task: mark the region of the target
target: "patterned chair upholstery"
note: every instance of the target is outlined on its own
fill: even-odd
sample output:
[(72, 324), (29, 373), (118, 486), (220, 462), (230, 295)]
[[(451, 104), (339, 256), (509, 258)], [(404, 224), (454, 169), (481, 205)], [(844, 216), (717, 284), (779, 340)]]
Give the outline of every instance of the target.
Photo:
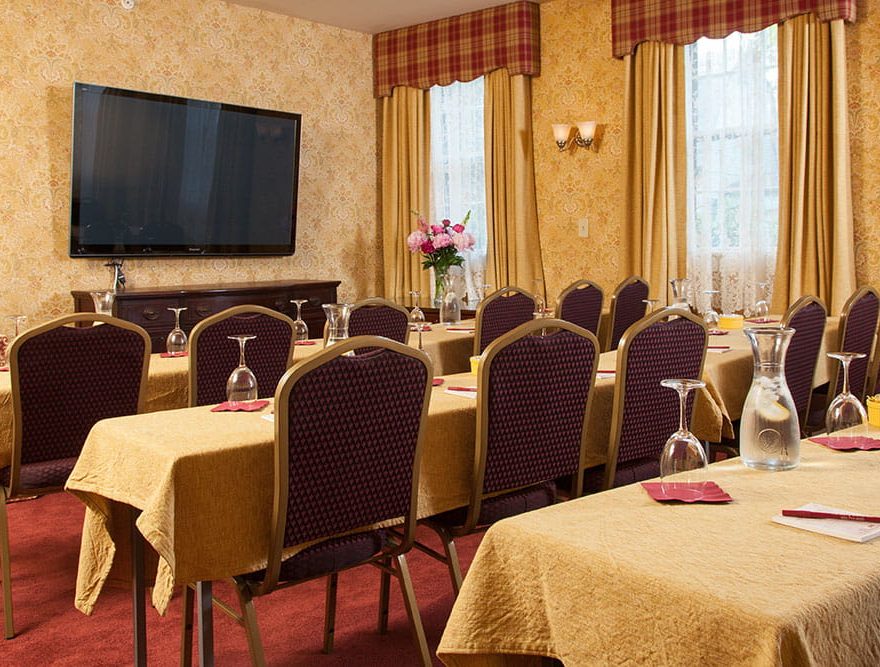
[(190, 377), (189, 406), (217, 404), (226, 401), (226, 383), (229, 375), (239, 364), (239, 344), (227, 337), (244, 334), (257, 336), (245, 345), (246, 363), (256, 377), (259, 397), (270, 397), (274, 394), (276, 386), (290, 364), (295, 338), (293, 321), (286, 315), (262, 306), (246, 305), (231, 308), (204, 319), (193, 328), (190, 337), (189, 373)]
[[(866, 357), (851, 361), (849, 372), (850, 391), (863, 401), (866, 391), (873, 382), (869, 372), (873, 370), (872, 355), (874, 351), (874, 343), (880, 317), (880, 295), (873, 287), (862, 287), (852, 294), (845, 304), (840, 318), (839, 351), (864, 353)], [(812, 400), (814, 405), (821, 406), (821, 409), (814, 409), (809, 418), (807, 429), (811, 435), (824, 430), (825, 411), (833, 398), (842, 391), (843, 375), (838, 363), (833, 368), (826, 395), (820, 390), (815, 393)]]
[[(13, 418), (13, 436), (11, 464), (0, 469), (0, 552), (4, 598), (6, 638), (14, 636), (12, 604), (10, 589), (9, 541), (6, 514), (6, 499), (62, 491), (93, 425), (99, 420), (138, 413), (143, 404), (151, 346), (148, 334), (138, 326), (106, 315), (83, 313), (59, 318), (21, 334), (12, 344), (9, 351), (12, 388)], [(94, 322), (102, 323), (97, 326), (69, 326)]]
[[(328, 576), (325, 653), (332, 649), (337, 572), (369, 563), (381, 566), (380, 631), (385, 631), (390, 576), (399, 578), (423, 665), (431, 663), (405, 560), (414, 538), (420, 452), (431, 387), (430, 363), (424, 354), (400, 343), (375, 336), (352, 337), (297, 365), (284, 376), (276, 392), (276, 472), (275, 515), (279, 520), (272, 526), (267, 568), (234, 577), (242, 605), (242, 619), (254, 664), (266, 664), (253, 609), (253, 598), (311, 578)], [(305, 547), (284, 560), (282, 551)], [(380, 524), (397, 526), (393, 531), (373, 527)], [(366, 348), (372, 352), (350, 355), (344, 353)], [(381, 388), (383, 400), (376, 401), (376, 388)]]
[[(381, 336), (407, 345), (410, 333), (409, 326), (409, 314), (406, 309), (390, 301), (380, 298), (370, 298), (354, 304), (350, 314), (348, 331), (349, 337), (365, 335), (372, 335)], [(363, 349), (357, 353), (370, 353), (369, 349)], [(326, 326), (325, 328), (325, 342), (326, 340)]]
[(571, 322), (586, 329), (598, 336), (604, 296), (601, 288), (593, 282), (586, 280), (579, 280), (568, 286), (560, 295), (556, 303), (555, 318)]
[(514, 287), (504, 287), (484, 299), (477, 307), (474, 346), (474, 355), (479, 355), (497, 338), (534, 318), (535, 302), (534, 296), (524, 290)]
[[(444, 555), (422, 545), (416, 546), (447, 563), (455, 592), (459, 590), (462, 578), (452, 538), (483, 529), (501, 519), (552, 504), (556, 499), (555, 479), (568, 476), (573, 480), (572, 497), (580, 495), (584, 432), (599, 351), (598, 341), (593, 334), (560, 319), (531, 320), (493, 342), (486, 350), (480, 366), (475, 457), (475, 476), (470, 505), (430, 518), (426, 523), (440, 535), (444, 545)], [(551, 332), (540, 336), (543, 329)]]
[[(658, 311), (638, 322), (624, 333), (617, 359), (616, 383), (607, 463), (603, 470), (601, 487), (606, 489), (631, 483), (659, 475), (659, 458), (667, 438), (678, 429), (679, 400), (676, 392), (661, 385), (662, 379), (679, 378), (701, 378), (706, 351), (707, 331), (701, 319), (689, 313)], [(599, 475), (592, 469), (585, 478), (586, 491), (598, 490)], [(688, 399), (687, 412), (689, 419), (695, 395), (693, 391)]]
[(615, 289), (611, 297), (609, 323), (607, 336), (603, 350), (608, 351), (617, 349), (621, 337), (630, 326), (645, 316), (646, 308), (644, 301), (649, 296), (649, 286), (645, 280), (637, 276), (631, 276), (619, 284)]
[(802, 433), (806, 436), (807, 419), (810, 413), (809, 407), (813, 388), (813, 381), (826, 326), (827, 311), (822, 301), (815, 297), (804, 296), (791, 305), (782, 320), (782, 324), (795, 330), (788, 347), (785, 365), (785, 376), (795, 404)]

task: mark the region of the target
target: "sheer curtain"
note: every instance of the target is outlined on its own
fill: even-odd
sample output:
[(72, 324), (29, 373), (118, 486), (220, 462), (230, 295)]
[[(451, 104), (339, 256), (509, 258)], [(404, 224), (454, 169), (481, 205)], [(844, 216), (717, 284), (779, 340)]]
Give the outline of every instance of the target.
[(748, 313), (757, 299), (762, 297), (762, 282), (767, 299), (771, 293), (777, 250), (779, 189), (778, 184), (777, 33), (775, 25), (760, 32), (747, 34), (734, 33), (723, 39), (701, 39), (685, 48), (687, 141), (688, 145), (688, 218), (687, 237), (688, 273), (699, 309), (705, 308), (704, 290), (715, 289), (721, 292), (720, 305), (725, 313), (743, 309)]
[(467, 229), (477, 239), (474, 248), (464, 254), (464, 285), (455, 290), (461, 293), (467, 292), (469, 303), (476, 303), (476, 288), (485, 282), (487, 244), (484, 139), (484, 85), (483, 76), (466, 83), (456, 82), (447, 86), (434, 86), (430, 90), (431, 123), (430, 134), (431, 209), (429, 222), (435, 223), (448, 218), (454, 223), (461, 222), (469, 209), (471, 214)]

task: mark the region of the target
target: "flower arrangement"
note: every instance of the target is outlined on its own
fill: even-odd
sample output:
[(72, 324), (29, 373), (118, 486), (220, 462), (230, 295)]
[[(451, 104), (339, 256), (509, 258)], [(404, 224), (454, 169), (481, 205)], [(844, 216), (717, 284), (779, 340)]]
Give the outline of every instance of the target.
[(469, 210), (462, 222), (453, 225), (449, 219), (445, 219), (438, 225), (428, 225), (424, 218), (419, 215), (417, 228), (407, 238), (408, 249), (413, 253), (421, 253), (423, 257), (422, 267), (426, 269), (433, 268), (437, 277), (445, 275), (451, 266), (461, 266), (465, 260), (460, 253), (471, 249), (475, 244), (475, 237), (465, 229), (471, 214)]

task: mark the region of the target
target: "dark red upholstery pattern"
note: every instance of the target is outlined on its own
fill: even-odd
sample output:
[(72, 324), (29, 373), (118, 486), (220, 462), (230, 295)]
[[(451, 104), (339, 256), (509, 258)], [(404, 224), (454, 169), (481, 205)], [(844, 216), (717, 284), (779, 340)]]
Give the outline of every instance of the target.
[[(476, 523), (480, 526), (489, 525), (506, 518), (551, 505), (556, 502), (556, 484), (552, 480), (541, 484), (498, 496), (484, 499), (481, 503), (479, 517)], [(463, 525), (466, 520), (468, 508), (462, 507), (431, 517), (432, 522), (454, 527)]]
[[(625, 373), (623, 379), (623, 413), (617, 461), (617, 475), (626, 474), (624, 469), (648, 461), (657, 460), (668, 437), (678, 428), (679, 400), (677, 392), (660, 384), (663, 379), (682, 378), (699, 378), (706, 344), (706, 331), (702, 326), (686, 318), (677, 318), (667, 321), (659, 321), (639, 332), (630, 342), (628, 348)], [(696, 392), (690, 392), (686, 414), (689, 420)]]
[(600, 290), (592, 286), (588, 286), (568, 292), (561, 305), (560, 312), (561, 319), (565, 320), (582, 327), (597, 335), (598, 333), (603, 301), (603, 296)]
[(197, 374), (196, 400), (194, 405), (206, 405), (224, 402), (226, 398), (226, 383), (230, 373), (239, 365), (239, 342), (227, 338), (233, 335), (256, 335), (255, 339), (248, 341), (245, 348), (245, 361), (257, 379), (259, 397), (273, 397), (278, 382), (287, 369), (293, 332), (291, 323), (262, 313), (236, 314), (217, 322), (202, 330), (199, 335), (194, 362)]
[[(852, 304), (847, 315), (844, 337), (842, 342), (841, 351), (848, 352), (860, 352), (865, 354), (865, 358), (853, 360), (850, 364), (849, 373), (850, 391), (857, 396), (860, 401), (864, 399), (869, 362), (880, 311), (880, 303), (873, 292), (865, 292), (862, 297)], [(836, 390), (831, 396), (835, 396), (842, 391), (843, 373), (839, 372)]]
[(545, 336), (525, 336), (511, 343), (497, 353), (491, 361), (487, 386), (488, 424), (486, 447), (486, 464), (483, 492), (487, 494), (502, 490), (526, 486), (578, 472), (584, 416), (594, 364), (599, 352), (590, 340), (566, 330), (560, 330)]
[[(91, 327), (59, 326), (24, 340), (18, 350), (18, 371), (19, 393), (12, 398), (21, 405), (21, 461), (22, 465), (77, 458), (92, 427), (98, 420), (137, 413), (146, 342), (138, 332), (108, 324)], [(62, 475), (67, 463), (60, 461), (23, 472), (33, 482), (55, 481)]]
[(648, 298), (649, 289), (647, 284), (641, 281), (637, 281), (628, 284), (617, 292), (612, 314), (611, 335), (609, 350), (617, 349), (621, 337), (630, 326), (645, 316), (647, 305), (642, 301)]
[(374, 306), (359, 306), (350, 312), (348, 332), (350, 338), (361, 335), (376, 335), (385, 337), (402, 343), (406, 343), (408, 332), (408, 315), (397, 309), (382, 305)]
[(805, 420), (813, 385), (813, 380), (825, 329), (826, 317), (825, 307), (813, 300), (802, 307), (788, 319), (788, 326), (795, 329), (789, 345), (785, 363), (785, 374), (787, 383), (792, 395), (796, 409), (802, 424)]
[(410, 507), (414, 458), (427, 379), (427, 370), (420, 360), (387, 350), (378, 350), (368, 354), (338, 357), (317, 367), (296, 382), (289, 397), (289, 494), (284, 545), (289, 546), (406, 515)]
[[(76, 463), (78, 456), (62, 459), (36, 462), (22, 465), (19, 473), (18, 486), (23, 489), (35, 489), (64, 486), (69, 475)], [(0, 485), (8, 487), (10, 482), (11, 467), (7, 466), (0, 471)]]
[(532, 298), (520, 292), (513, 292), (508, 295), (499, 296), (487, 304), (481, 311), (479, 352), (482, 353), (489, 344), (502, 335), (512, 330), (518, 326), (534, 318), (535, 306)]

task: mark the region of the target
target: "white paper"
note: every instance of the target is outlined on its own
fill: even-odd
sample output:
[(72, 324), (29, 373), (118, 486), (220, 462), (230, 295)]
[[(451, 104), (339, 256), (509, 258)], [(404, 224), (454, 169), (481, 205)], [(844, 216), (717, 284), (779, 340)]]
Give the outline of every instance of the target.
[(602, 379), (612, 379), (616, 377), (616, 373), (612, 372), (597, 371), (596, 378), (601, 380)]
[(445, 393), (467, 398), (476, 399), (477, 397), (477, 391), (465, 391), (446, 389)]
[[(772, 521), (780, 524), (835, 537), (861, 543), (866, 542), (880, 536), (880, 523), (875, 523), (847, 520), (788, 517), (780, 514), (772, 517)], [(809, 503), (795, 509), (808, 511), (847, 514), (857, 514), (859, 513), (843, 509), (829, 507), (815, 503)]]
[(708, 349), (707, 347), (707, 352), (711, 353), (720, 354), (726, 353), (730, 351), (729, 347), (718, 348), (720, 347), (709, 347)]
[(274, 414), (265, 414), (261, 416), (261, 419), (263, 419), (274, 423)]

